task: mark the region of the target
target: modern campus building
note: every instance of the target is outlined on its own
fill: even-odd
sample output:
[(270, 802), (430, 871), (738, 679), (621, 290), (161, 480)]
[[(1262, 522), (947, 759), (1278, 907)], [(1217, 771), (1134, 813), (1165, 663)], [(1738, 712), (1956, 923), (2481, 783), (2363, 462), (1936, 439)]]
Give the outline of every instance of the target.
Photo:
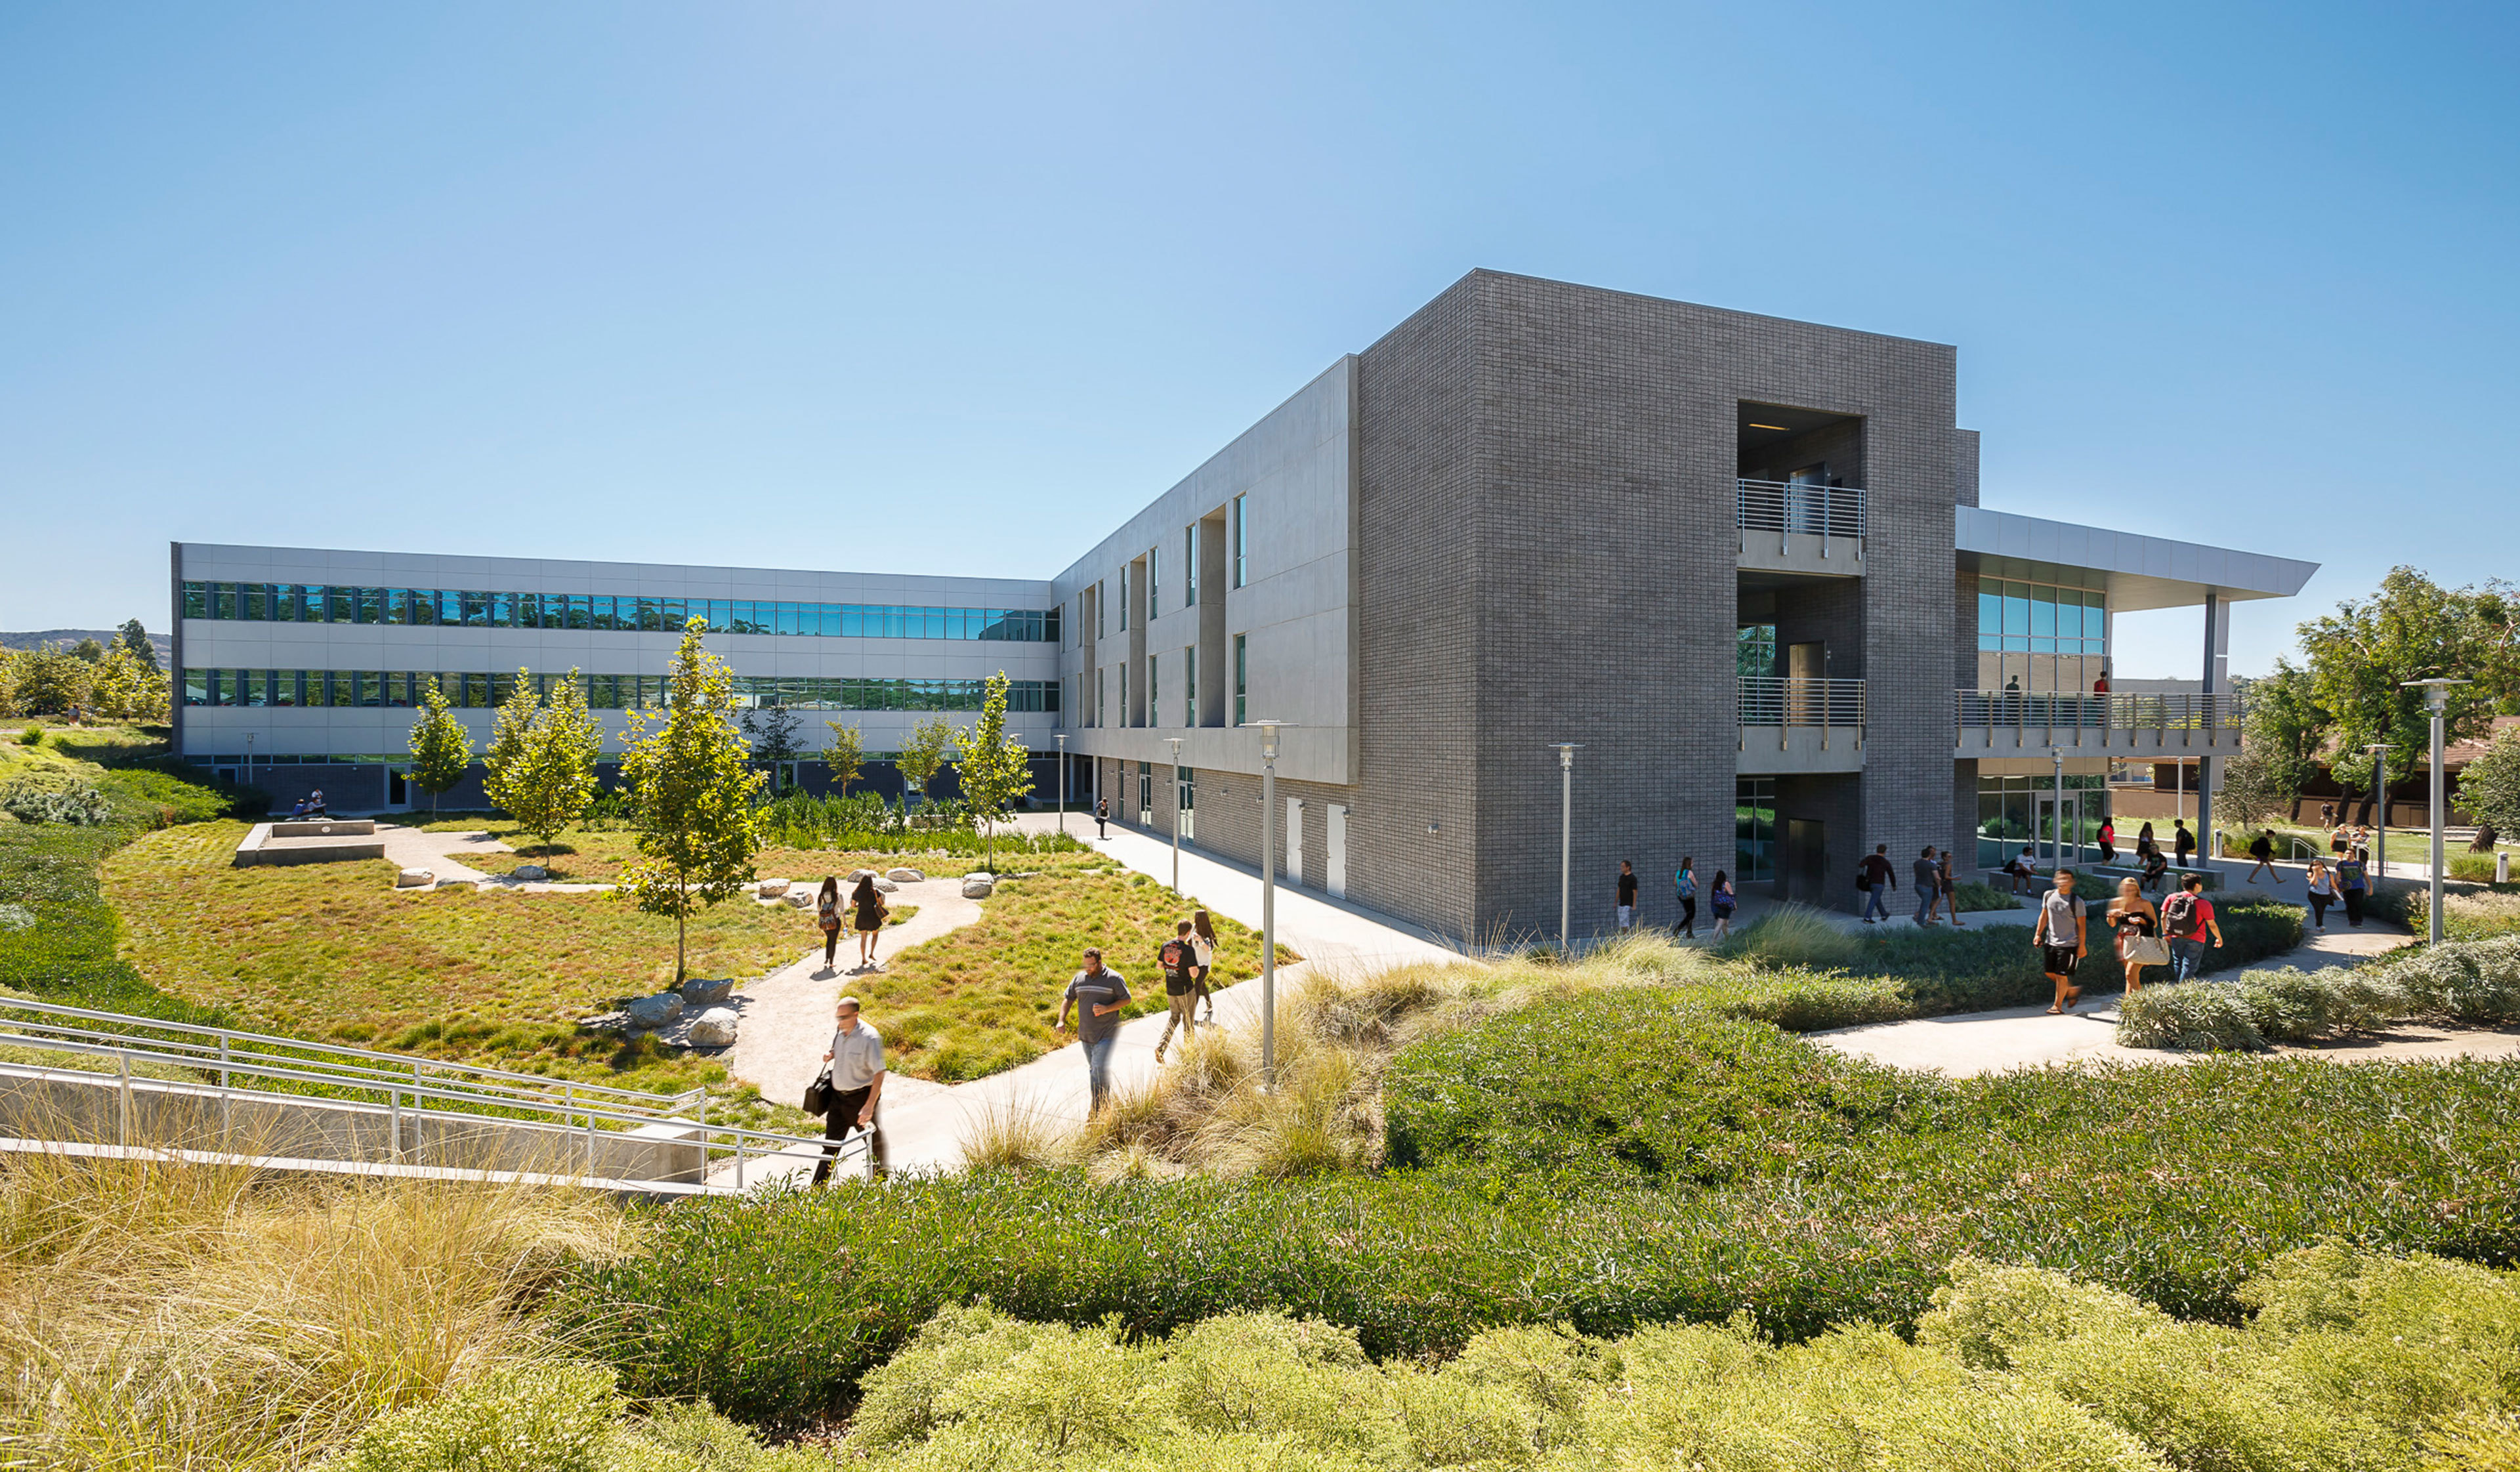
[[(1554, 929), (1559, 888), (1561, 743), (1571, 743), (1575, 928), (1602, 929), (1620, 859), (1646, 876), (1647, 920), (1670, 919), (1670, 873), (1685, 855), (1759, 892), (1849, 906), (1858, 858), (1882, 842), (1903, 862), (1928, 843), (1981, 865), (2024, 838), (2050, 854), (2097, 827), (2110, 762), (2198, 758), (2206, 814), (2217, 757), (2236, 749), (2238, 715), (2224, 669), (2230, 602), (2297, 594), (2315, 564), (1980, 508), (1977, 434), (1957, 424), (1953, 347), (1479, 270), (1360, 352), (1341, 359), (1054, 578), (1034, 582), (177, 545), (174, 550), (180, 748), (287, 796), (320, 781), (337, 804), (394, 804), (415, 682), (436, 677), (485, 733), (505, 679), (581, 671), (599, 709), (653, 704), (682, 618), (704, 615), (750, 701), (802, 707), (809, 746), (830, 718), (860, 724), (869, 750), (889, 750), (925, 712), (976, 709), (978, 681), (1003, 669), (1014, 683), (1012, 728), (1047, 758), (1063, 736), (1071, 796), (1233, 861), (1259, 862), (1262, 720), (1279, 726), (1277, 863), (1287, 880), (1460, 937)], [(2198, 693), (2100, 691), (2116, 613), (2185, 605), (2202, 612)]]

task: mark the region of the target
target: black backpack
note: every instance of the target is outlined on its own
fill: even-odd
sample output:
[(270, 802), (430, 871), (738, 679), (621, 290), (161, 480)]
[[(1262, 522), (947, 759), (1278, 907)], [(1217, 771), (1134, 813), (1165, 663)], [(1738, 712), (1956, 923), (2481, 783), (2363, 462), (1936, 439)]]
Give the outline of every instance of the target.
[(2183, 890), (2165, 900), (2161, 908), (2165, 935), (2174, 938), (2190, 938), (2201, 930), (2199, 897), (2194, 894)]

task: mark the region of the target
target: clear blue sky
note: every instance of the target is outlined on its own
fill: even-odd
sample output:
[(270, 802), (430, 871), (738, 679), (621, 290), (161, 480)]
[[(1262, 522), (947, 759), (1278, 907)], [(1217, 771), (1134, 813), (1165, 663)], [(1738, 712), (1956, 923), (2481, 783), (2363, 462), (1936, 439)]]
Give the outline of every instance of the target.
[[(1406, 4), (865, 6), (833, 4), (41, 5), (0, 7), (0, 628), (164, 622), (168, 539), (1045, 576), (1323, 368), (1476, 265), (1958, 343), (1963, 423), (1984, 431), (1987, 505), (2184, 535), (2325, 562), (2305, 600), (2239, 611), (2234, 669), (2263, 670), (2306, 617), (2405, 560), (2454, 582), (2520, 572), (2520, 478), (2510, 449), (2520, 320), (2520, 11), (2508, 4)], [(2193, 673), (2193, 617), (2122, 622), (2122, 675)]]

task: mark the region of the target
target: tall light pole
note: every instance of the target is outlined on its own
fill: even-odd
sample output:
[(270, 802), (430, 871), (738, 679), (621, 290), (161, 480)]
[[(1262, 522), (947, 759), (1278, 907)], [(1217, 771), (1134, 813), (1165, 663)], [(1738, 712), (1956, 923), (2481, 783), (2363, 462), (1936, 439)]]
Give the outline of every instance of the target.
[(2388, 802), (2385, 778), (2385, 761), (2388, 743), (2369, 743), (2363, 749), (2372, 754), (2374, 761), (2374, 793), (2376, 800), (2376, 819), (2373, 878), (2385, 877), (2386, 831), (2388, 825)]
[(1558, 752), (1561, 774), (1561, 886), (1560, 955), (1563, 959), (1569, 949), (1571, 895), (1571, 775), (1575, 752), (1582, 743), (1552, 743), (1551, 747)]
[(1182, 829), (1181, 793), (1179, 753), (1184, 738), (1176, 736), (1165, 738), (1172, 749), (1172, 771), (1170, 775), (1175, 790), (1175, 810), (1172, 827), (1172, 876), (1171, 889), (1176, 899), (1180, 898), (1179, 872)]
[(1274, 958), (1275, 948), (1274, 920), (1276, 823), (1275, 818), (1274, 766), (1278, 751), (1279, 727), (1289, 723), (1266, 719), (1244, 723), (1258, 725), (1262, 732), (1262, 772), (1263, 838), (1261, 849), (1262, 888), (1261, 961), (1263, 1043), (1262, 1074), (1264, 1091), (1274, 1091), (1275, 1077), (1274, 1024), (1275, 1014)]
[(2404, 688), (2423, 689), (2429, 712), (2429, 774), (2428, 812), (2430, 830), (2429, 943), (2439, 945), (2444, 939), (2445, 798), (2444, 745), (2446, 707), (2449, 688), (2470, 682), (2442, 678), (2401, 683)]
[(1068, 772), (1064, 757), (1064, 748), (1068, 736), (1062, 733), (1054, 736), (1058, 751), (1058, 832), (1064, 837), (1064, 809), (1067, 793)]

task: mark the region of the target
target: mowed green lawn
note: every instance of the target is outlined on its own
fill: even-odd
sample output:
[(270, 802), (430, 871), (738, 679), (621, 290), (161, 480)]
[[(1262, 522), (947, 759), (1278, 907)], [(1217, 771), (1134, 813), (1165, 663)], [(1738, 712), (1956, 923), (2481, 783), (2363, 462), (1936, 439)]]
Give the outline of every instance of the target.
[[(1061, 994), (1089, 945), (1103, 949), (1106, 964), (1124, 975), (1136, 999), (1124, 1015), (1140, 1015), (1165, 1007), (1157, 952), (1196, 905), (1174, 897), (1160, 883), (1103, 861), (1048, 866), (1040, 874), (1002, 881), (978, 921), (885, 959), (886, 972), (852, 978), (848, 988), (865, 1001), (868, 1018), (884, 1034), (892, 1067), (915, 1076), (952, 1082), (979, 1078), (1033, 1059), (1072, 1039), (1053, 1031)], [(1211, 916), (1220, 944), (1210, 984), (1222, 986), (1258, 975), (1258, 935), (1221, 916)], [(1281, 964), (1298, 958), (1281, 945)]]
[[(229, 860), (246, 825), (216, 821), (151, 832), (106, 860), (105, 892), (124, 922), (123, 953), (159, 990), (227, 1009), (246, 1028), (661, 1088), (685, 1088), (721, 1067), (576, 1029), (575, 1019), (671, 984), (675, 950), (674, 922), (639, 913), (618, 894), (397, 893), (384, 861), (233, 869)], [(751, 978), (796, 959), (820, 942), (809, 914), (742, 898), (710, 909), (690, 923), (690, 975)]]
[[(458, 861), (486, 872), (508, 874), (520, 865), (533, 864), (546, 868), (557, 882), (616, 883), (623, 867), (636, 858), (636, 832), (623, 826), (593, 829), (572, 826), (558, 833), (547, 852), (534, 835), (518, 830), (511, 819), (472, 817), (421, 824), (428, 832), (486, 833), (517, 852), (455, 853)], [(759, 875), (817, 881), (827, 875), (844, 876), (860, 867), (881, 871), (900, 867), (917, 869), (932, 877), (963, 874), (981, 867), (979, 857), (917, 850), (915, 834), (903, 838), (903, 850), (879, 852), (773, 847), (764, 849), (755, 861)], [(1002, 870), (1036, 870), (1096, 860), (1100, 856), (1076, 853), (1013, 855), (1000, 851)]]

